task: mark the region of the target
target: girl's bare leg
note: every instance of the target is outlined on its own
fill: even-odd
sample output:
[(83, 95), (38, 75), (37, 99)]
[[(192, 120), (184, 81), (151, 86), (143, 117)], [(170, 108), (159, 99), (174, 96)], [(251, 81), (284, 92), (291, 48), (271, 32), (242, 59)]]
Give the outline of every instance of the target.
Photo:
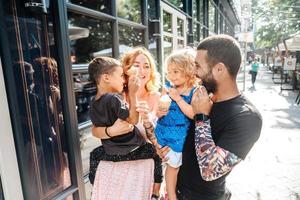
[(168, 200), (176, 200), (176, 188), (177, 180), (177, 176), (179, 169), (180, 168), (174, 168), (168, 165), (167, 165), (165, 177), (166, 183), (167, 192), (168, 196)]

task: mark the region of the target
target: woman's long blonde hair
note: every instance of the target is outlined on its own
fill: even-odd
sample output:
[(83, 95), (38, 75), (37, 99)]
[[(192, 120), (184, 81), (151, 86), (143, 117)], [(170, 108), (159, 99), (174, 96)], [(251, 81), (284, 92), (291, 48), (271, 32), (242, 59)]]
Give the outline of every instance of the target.
[(149, 51), (143, 47), (137, 47), (123, 54), (121, 58), (121, 64), (122, 64), (125, 76), (125, 84), (127, 84), (128, 80), (128, 75), (127, 77), (126, 73), (132, 66), (137, 56), (141, 54), (145, 56), (148, 60), (150, 67), (150, 77), (148, 81), (146, 82), (145, 87), (145, 88), (147, 92), (151, 92), (158, 91), (158, 90), (160, 86), (160, 76), (158, 72), (157, 71), (154, 59), (153, 58), (153, 57)]

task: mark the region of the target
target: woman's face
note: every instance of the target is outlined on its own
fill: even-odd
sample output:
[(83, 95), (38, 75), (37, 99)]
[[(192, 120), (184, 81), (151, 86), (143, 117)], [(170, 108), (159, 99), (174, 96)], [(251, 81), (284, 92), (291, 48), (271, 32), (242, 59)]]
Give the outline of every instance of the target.
[(138, 68), (138, 75), (141, 81), (141, 84), (144, 85), (149, 81), (151, 72), (151, 68), (150, 63), (146, 56), (142, 54), (139, 54), (135, 59), (133, 65), (134, 67)]

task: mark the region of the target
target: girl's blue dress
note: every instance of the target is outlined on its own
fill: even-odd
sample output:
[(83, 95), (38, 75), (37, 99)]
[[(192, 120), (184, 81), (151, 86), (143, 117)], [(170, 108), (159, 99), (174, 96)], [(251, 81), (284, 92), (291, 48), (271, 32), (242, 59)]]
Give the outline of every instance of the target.
[[(184, 114), (181, 110), (176, 102), (172, 100), (170, 105), (169, 112), (164, 116), (158, 119), (157, 124), (155, 129), (155, 133), (159, 144), (162, 146), (169, 146), (173, 151), (178, 152), (182, 152), (183, 147), (185, 140), (190, 124), (190, 119), (186, 116)], [(189, 95), (185, 96), (186, 95), (180, 95), (183, 99), (183, 100), (189, 104), (191, 104), (191, 101), (194, 91), (195, 88), (192, 88)]]

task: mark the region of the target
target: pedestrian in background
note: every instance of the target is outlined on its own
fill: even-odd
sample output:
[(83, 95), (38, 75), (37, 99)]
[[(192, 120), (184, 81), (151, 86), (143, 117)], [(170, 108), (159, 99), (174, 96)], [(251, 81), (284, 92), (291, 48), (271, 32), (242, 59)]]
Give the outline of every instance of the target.
[(251, 69), (252, 85), (252, 89), (255, 89), (255, 83), (257, 74), (259, 67), (259, 61), (258, 63), (257, 58), (255, 58), (253, 63), (251, 65)]

